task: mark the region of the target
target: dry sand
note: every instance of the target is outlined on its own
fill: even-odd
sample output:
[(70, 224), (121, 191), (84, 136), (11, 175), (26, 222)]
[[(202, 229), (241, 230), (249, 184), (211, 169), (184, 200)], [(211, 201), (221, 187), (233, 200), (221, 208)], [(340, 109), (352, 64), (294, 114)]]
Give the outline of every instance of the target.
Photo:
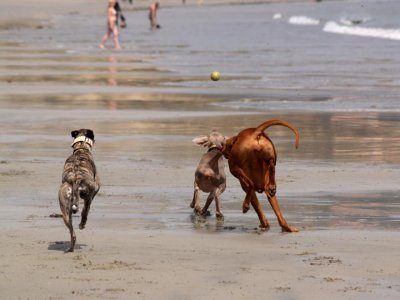
[[(400, 235), (397, 227), (379, 222), (379, 215), (391, 214), (389, 210), (375, 216), (381, 201), (393, 201), (393, 210), (397, 210), (399, 169), (395, 137), (389, 121), (368, 122), (368, 116), (361, 114), (344, 115), (302, 114), (291, 116), (294, 123), (302, 126), (301, 149), (293, 150), (293, 135), (285, 130), (278, 131), (276, 137), (280, 159), (278, 166), (278, 193), (283, 211), (289, 222), (301, 229), (300, 234), (282, 234), (264, 198), (263, 203), (272, 227), (270, 231), (262, 232), (256, 229), (258, 223), (254, 210), (243, 216), (240, 211), (243, 194), (235, 178), (228, 176), (228, 189), (222, 196), (225, 224), (217, 224), (213, 215), (204, 223), (192, 222), (188, 205), (191, 201), (193, 172), (203, 150), (190, 144), (191, 138), (216, 127), (230, 136), (244, 127), (254, 126), (267, 117), (262, 114), (223, 109), (209, 104), (223, 100), (225, 91), (210, 95), (203, 91), (160, 87), (159, 83), (167, 80), (162, 72), (127, 61), (124, 67), (144, 78), (139, 86), (119, 87), (101, 85), (102, 75), (90, 79), (89, 84), (80, 85), (67, 76), (46, 81), (45, 77), (21, 77), (13, 83), (8, 80), (8, 68), (1, 66), (0, 111), (1, 136), (0, 163), (1, 216), (0, 221), (0, 289), (2, 299), (314, 299), (398, 299), (400, 295)], [(84, 126), (95, 130), (97, 143), (94, 153), (103, 184), (90, 213), (87, 227), (84, 231), (77, 230), (77, 248), (75, 253), (64, 253), (69, 244), (69, 235), (61, 219), (48, 217), (52, 213), (59, 213), (57, 195), (63, 162), (70, 152), (67, 128), (78, 128)], [(49, 14), (74, 13), (78, 4), (86, 13), (103, 13), (103, 9), (94, 8), (95, 1), (24, 1), (0, 4), (1, 27), (27, 26), (19, 22), (21, 17), (31, 14), (33, 27), (47, 19)], [(3, 62), (10, 56), (21, 58), (25, 47), (6, 43), (1, 51)], [(342, 197), (347, 200), (337, 205), (323, 202), (330, 197)], [(29, 58), (21, 59), (22, 73), (29, 73)], [(370, 197), (369, 206), (361, 207), (356, 198)], [(365, 136), (352, 128), (365, 125)], [(42, 50), (42, 60), (49, 64), (48, 52)], [(327, 120), (331, 123), (324, 128), (315, 125)], [(77, 57), (90, 63), (97, 58)], [(360, 143), (354, 144), (350, 137), (359, 137)], [(94, 5), (85, 11), (82, 3)], [(313, 210), (327, 215), (312, 216)], [(378, 132), (381, 136), (378, 140), (370, 138)], [(274, 117), (289, 118), (283, 112)], [(365, 142), (370, 146), (369, 151), (364, 150)], [(318, 205), (327, 209), (314, 209)], [(323, 199), (313, 202), (310, 198)]]

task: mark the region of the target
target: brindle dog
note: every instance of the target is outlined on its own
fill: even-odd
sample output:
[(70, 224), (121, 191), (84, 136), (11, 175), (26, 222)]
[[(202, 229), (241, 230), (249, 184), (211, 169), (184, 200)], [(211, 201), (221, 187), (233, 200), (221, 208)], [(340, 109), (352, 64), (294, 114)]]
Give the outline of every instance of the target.
[(62, 182), (59, 191), (59, 201), (64, 221), (70, 232), (71, 238), (71, 243), (68, 252), (73, 252), (76, 240), (76, 236), (72, 224), (72, 214), (79, 212), (79, 201), (83, 199), (84, 205), (81, 216), (81, 221), (79, 225), (79, 229), (84, 229), (92, 200), (97, 193), (100, 187), (100, 180), (97, 174), (95, 165), (92, 154), (92, 148), (94, 144), (94, 134), (92, 130), (88, 129), (81, 129), (70, 132), (74, 140), (72, 144), (73, 153), (65, 162), (62, 178)]

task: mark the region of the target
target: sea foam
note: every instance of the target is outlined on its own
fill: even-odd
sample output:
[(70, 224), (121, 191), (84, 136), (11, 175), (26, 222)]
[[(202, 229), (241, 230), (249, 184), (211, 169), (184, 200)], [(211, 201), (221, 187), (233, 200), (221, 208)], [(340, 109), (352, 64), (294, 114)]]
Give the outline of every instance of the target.
[(296, 25), (319, 25), (320, 21), (317, 19), (312, 18), (305, 16), (291, 16), (288, 21), (288, 23)]
[(323, 31), (332, 33), (352, 35), (368, 37), (381, 38), (385, 39), (400, 40), (400, 29), (394, 29), (374, 28), (370, 28), (358, 26), (350, 26), (340, 25), (333, 21), (329, 21), (324, 25)]

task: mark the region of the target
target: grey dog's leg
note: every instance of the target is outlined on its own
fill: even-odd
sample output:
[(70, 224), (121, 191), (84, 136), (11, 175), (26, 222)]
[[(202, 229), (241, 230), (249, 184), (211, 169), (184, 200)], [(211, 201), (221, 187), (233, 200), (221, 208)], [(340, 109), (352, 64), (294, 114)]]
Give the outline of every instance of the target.
[(194, 186), (194, 190), (193, 199), (190, 206), (192, 208), (194, 208), (194, 212), (198, 214), (201, 212), (200, 199), (200, 189), (195, 181)]
[(60, 187), (59, 194), (59, 201), (60, 207), (65, 225), (67, 226), (70, 232), (71, 241), (70, 246), (70, 247), (67, 252), (73, 252), (76, 240), (76, 236), (73, 229), (72, 220), (72, 215), (71, 206), (70, 208), (72, 201), (72, 188), (69, 184), (65, 183)]
[(215, 195), (216, 213), (216, 217), (218, 221), (223, 221), (224, 219), (224, 217), (222, 213), (221, 214), (220, 205), (220, 197), (221, 195), (224, 191), (226, 187), (226, 184), (224, 183), (218, 188), (217, 189)]
[(206, 202), (201, 212), (202, 215), (205, 216), (207, 215), (207, 211), (210, 205), (214, 199), (215, 197), (215, 190), (211, 192), (207, 198)]

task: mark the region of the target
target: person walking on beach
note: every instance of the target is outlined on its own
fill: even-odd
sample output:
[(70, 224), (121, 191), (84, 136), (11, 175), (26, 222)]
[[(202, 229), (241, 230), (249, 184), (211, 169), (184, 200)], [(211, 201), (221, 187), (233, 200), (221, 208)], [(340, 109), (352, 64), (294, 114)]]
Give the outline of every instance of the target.
[(118, 18), (118, 14), (116, 9), (115, 8), (117, 1), (118, 0), (108, 0), (107, 19), (107, 30), (101, 41), (99, 47), (103, 49), (105, 48), (105, 44), (109, 37), (113, 36), (114, 46), (115, 49), (119, 49), (121, 48), (119, 42), (119, 33), (117, 24)]
[(159, 3), (157, 2), (153, 2), (149, 9), (149, 17), (151, 29), (153, 31), (160, 27), (157, 23), (157, 11), (159, 7)]

